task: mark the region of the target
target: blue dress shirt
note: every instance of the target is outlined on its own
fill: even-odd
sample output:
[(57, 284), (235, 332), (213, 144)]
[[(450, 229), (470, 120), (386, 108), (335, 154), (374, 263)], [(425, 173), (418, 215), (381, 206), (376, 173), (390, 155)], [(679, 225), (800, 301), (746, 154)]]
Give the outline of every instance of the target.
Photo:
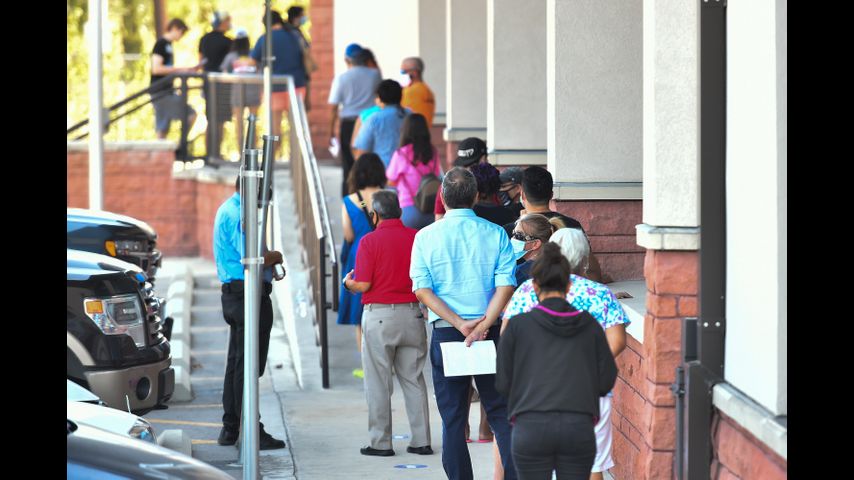
[[(213, 249), (218, 277), (222, 283), (228, 283), (234, 280), (244, 280), (244, 267), (241, 263), (244, 253), (244, 234), (240, 220), (241, 212), (240, 195), (236, 192), (223, 203), (218, 210), (215, 219), (213, 237)], [(272, 283), (272, 269), (264, 266), (264, 281)]]
[[(411, 257), (410, 276), (413, 282), (413, 291), (422, 288), (429, 288), (463, 319), (476, 319), (484, 315), (496, 288), (502, 286), (516, 286), (514, 271), (516, 262), (510, 241), (503, 228), (489, 221), (476, 216), (472, 209), (454, 209), (448, 211), (443, 219), (424, 228), (416, 235)], [(429, 322), (440, 319), (433, 311), (429, 311)]]

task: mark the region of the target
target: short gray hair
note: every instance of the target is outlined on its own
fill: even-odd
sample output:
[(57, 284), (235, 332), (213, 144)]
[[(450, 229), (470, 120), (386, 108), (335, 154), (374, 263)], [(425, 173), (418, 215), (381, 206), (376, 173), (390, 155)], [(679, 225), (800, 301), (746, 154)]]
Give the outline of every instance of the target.
[(442, 195), (447, 209), (470, 208), (473, 206), (478, 194), (477, 187), (477, 182), (473, 174), (468, 169), (461, 167), (455, 167), (447, 173), (442, 182)]
[(583, 231), (576, 228), (562, 228), (553, 233), (549, 240), (559, 245), (563, 254), (569, 262), (573, 273), (585, 272), (588, 266), (588, 258), (590, 254), (590, 249), (588, 241)]
[(402, 213), (397, 195), (394, 191), (388, 190), (381, 190), (374, 193), (372, 200), (372, 207), (379, 217), (383, 219), (397, 219), (401, 217)]

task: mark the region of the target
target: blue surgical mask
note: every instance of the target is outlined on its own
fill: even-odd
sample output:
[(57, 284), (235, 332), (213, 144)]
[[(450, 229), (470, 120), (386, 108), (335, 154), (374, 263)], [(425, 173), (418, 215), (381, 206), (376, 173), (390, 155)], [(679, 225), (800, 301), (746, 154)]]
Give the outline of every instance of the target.
[(527, 252), (525, 248), (527, 242), (513, 238), (515, 239), (510, 239), (513, 250), (514, 258), (517, 260), (523, 257)]
[(305, 25), (307, 21), (307, 17), (304, 16), (300, 18), (299, 22), (300, 26), (301, 26)]

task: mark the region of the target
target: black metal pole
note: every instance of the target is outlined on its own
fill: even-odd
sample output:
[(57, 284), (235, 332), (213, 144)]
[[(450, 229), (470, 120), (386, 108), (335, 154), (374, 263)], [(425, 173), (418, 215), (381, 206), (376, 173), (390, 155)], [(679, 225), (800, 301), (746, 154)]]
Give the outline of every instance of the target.
[[(726, 142), (726, 0), (698, 0), (700, 5), (700, 220), (701, 227), (699, 282), (699, 318), (696, 322), (695, 348), (690, 344), (692, 333), (687, 331), (683, 341), (685, 360), (685, 433), (680, 439), (679, 449), (683, 456), (676, 463), (682, 467), (677, 473), (681, 479), (710, 478), (713, 443), (711, 428), (714, 414), (712, 391), (714, 385), (723, 381), (724, 363), (726, 252), (725, 150)], [(696, 360), (690, 360), (688, 355), (696, 353)]]
[(319, 282), (320, 286), (319, 307), (320, 315), (318, 319), (320, 334), (320, 339), (322, 378), (322, 387), (327, 390), (330, 386), (329, 377), (328, 341), (327, 324), (326, 285), (326, 255), (325, 251), (326, 237), (324, 236), (318, 240), (319, 252)]

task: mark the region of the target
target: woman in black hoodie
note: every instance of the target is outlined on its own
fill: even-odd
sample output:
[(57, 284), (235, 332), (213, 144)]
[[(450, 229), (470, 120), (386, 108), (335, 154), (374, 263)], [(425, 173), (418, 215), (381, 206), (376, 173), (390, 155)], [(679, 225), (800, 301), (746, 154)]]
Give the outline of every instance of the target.
[(512, 438), (512, 452), (519, 479), (549, 479), (555, 469), (559, 480), (588, 480), (596, 452), (594, 428), (599, 416), (599, 399), (613, 388), (617, 374), (617, 368), (602, 329), (588, 312), (575, 310), (565, 299), (569, 288), (570, 266), (557, 244), (548, 242), (531, 269), (534, 288), (540, 302), (531, 312), (516, 316), (501, 337), (497, 357), (496, 389), (508, 399), (508, 410), (513, 427)]

